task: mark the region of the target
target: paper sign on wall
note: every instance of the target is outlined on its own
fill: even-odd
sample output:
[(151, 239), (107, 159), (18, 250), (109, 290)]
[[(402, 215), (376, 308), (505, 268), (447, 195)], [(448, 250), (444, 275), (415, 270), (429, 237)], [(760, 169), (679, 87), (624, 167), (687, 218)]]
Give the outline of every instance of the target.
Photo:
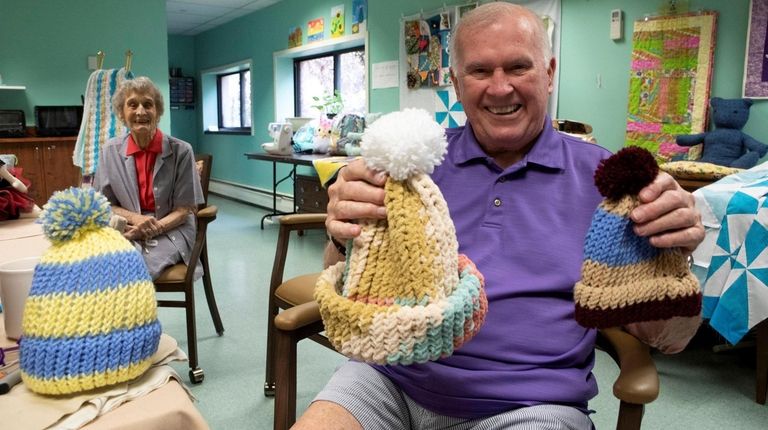
[(388, 61), (386, 62), (372, 63), (372, 89), (377, 89), (398, 87), (398, 77), (399, 61)]

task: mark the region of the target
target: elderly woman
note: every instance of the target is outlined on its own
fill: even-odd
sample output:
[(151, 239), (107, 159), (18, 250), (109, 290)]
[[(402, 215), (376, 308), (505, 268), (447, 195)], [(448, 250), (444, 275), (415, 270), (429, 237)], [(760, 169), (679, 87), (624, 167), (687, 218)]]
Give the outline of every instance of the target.
[[(182, 261), (188, 263), (196, 232), (194, 212), (198, 204), (203, 202), (202, 188), (195, 167), (195, 158), (191, 146), (185, 142), (163, 133), (158, 128), (158, 122), (165, 109), (162, 94), (152, 81), (144, 76), (122, 83), (112, 100), (113, 110), (130, 132), (126, 135), (113, 138), (100, 148), (100, 161), (93, 186), (105, 195), (112, 205), (113, 212), (127, 220), (124, 236), (135, 243), (142, 254), (153, 279), (157, 278), (165, 268)], [(198, 272), (196, 278), (202, 275), (202, 270), (198, 265)]]

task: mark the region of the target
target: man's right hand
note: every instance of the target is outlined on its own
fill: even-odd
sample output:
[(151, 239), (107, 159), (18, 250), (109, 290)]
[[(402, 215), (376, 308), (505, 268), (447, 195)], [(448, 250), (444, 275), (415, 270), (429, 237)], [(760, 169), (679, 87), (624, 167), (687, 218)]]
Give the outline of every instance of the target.
[(386, 173), (374, 171), (368, 168), (362, 159), (356, 159), (338, 172), (336, 182), (328, 188), (329, 200), (327, 211), (326, 227), (329, 234), (340, 240), (350, 239), (359, 235), (362, 228), (354, 222), (359, 219), (386, 219), (386, 210), (384, 204), (384, 187), (387, 177)]

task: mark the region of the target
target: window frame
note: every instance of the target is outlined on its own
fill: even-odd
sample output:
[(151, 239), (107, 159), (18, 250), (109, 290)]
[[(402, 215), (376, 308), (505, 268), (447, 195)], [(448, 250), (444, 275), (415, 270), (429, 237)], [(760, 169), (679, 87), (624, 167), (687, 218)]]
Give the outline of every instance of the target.
[[(216, 74), (217, 102), (217, 117), (218, 131), (213, 133), (252, 135), (252, 126), (242, 126), (245, 116), (245, 107), (246, 103), (242, 102), (246, 99), (246, 90), (243, 84), (244, 80), (244, 75), (246, 72), (250, 73), (250, 67), (232, 71), (222, 72)], [(223, 127), (222, 92), (222, 79), (227, 76), (236, 75), (236, 74), (240, 75), (240, 119), (241, 127)]]
[[(324, 52), (310, 55), (293, 58), (293, 85), (294, 93), (293, 108), (294, 116), (300, 117), (300, 97), (301, 93), (300, 88), (300, 82), (301, 78), (300, 65), (301, 62), (325, 57), (333, 57), (334, 73), (333, 81), (334, 91), (340, 91), (340, 69), (339, 65), (341, 55), (351, 52), (360, 51), (365, 59), (366, 53), (366, 45), (360, 45), (358, 46), (348, 47)], [(367, 75), (365, 79), (367, 80)]]

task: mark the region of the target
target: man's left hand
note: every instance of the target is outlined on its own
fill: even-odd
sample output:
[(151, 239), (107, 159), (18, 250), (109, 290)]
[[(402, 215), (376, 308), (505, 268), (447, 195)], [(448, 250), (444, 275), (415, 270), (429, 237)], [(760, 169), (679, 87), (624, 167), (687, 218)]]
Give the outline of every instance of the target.
[(634, 231), (640, 236), (648, 237), (651, 245), (661, 248), (679, 247), (689, 254), (703, 241), (705, 232), (701, 220), (700, 212), (695, 208), (695, 201), (692, 194), (682, 189), (678, 183), (668, 173), (660, 172), (654, 181), (639, 192), (640, 205), (631, 212), (630, 216), (635, 224)]

